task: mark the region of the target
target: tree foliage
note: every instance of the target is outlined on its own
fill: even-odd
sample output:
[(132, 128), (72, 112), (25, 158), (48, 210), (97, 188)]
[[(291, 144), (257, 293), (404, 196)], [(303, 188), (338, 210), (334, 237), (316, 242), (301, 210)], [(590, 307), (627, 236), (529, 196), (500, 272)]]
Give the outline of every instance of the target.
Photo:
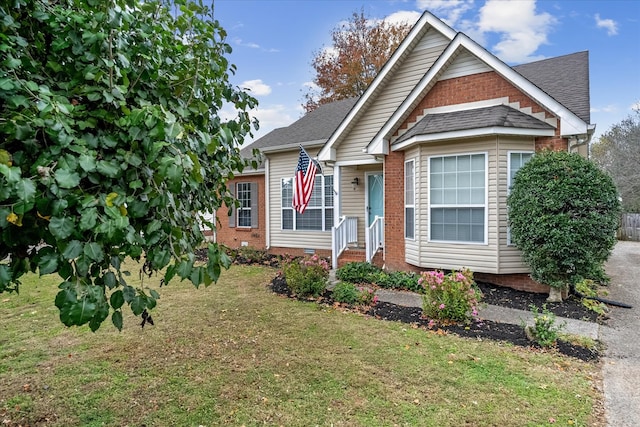
[(614, 182), (592, 162), (574, 153), (546, 151), (537, 154), (517, 172), (508, 198), (509, 222), (512, 240), (523, 253), (523, 257), (530, 267), (532, 278), (537, 281), (561, 289), (584, 278), (604, 280), (603, 263), (607, 260), (616, 241), (615, 233), (619, 223), (619, 204)]
[(618, 189), (622, 202), (623, 209), (629, 212), (640, 212), (640, 166), (640, 120), (640, 108), (620, 122), (614, 125), (605, 133), (601, 136), (598, 142), (592, 146), (591, 156), (595, 162), (612, 177)]
[(313, 83), (319, 88), (319, 93), (312, 88), (304, 96), (305, 102), (303, 106), (307, 112), (312, 111), (320, 105), (343, 99), (361, 96), (411, 29), (411, 24), (392, 24), (386, 21), (372, 21), (366, 18), (362, 10), (359, 14), (355, 12), (349, 20), (335, 28), (332, 32), (332, 39), (333, 43), (330, 49), (325, 48), (315, 53), (311, 63), (316, 73)]
[[(232, 50), (225, 40), (226, 35), (208, 8), (176, 0), (171, 10), (163, 3), (150, 0), (58, 0), (16, 0), (0, 5), (0, 261), (0, 291), (18, 291), (21, 276), (27, 272), (56, 273), (63, 279), (55, 303), (65, 326), (88, 324), (95, 331), (110, 314), (115, 327), (122, 328), (122, 309), (128, 305), (136, 316), (157, 305), (158, 292), (128, 285), (121, 265), (127, 256), (143, 262), (143, 273), (164, 272), (163, 284), (177, 276), (198, 286), (216, 281), (229, 258), (214, 244), (208, 246), (208, 263), (196, 266), (194, 252), (204, 240), (201, 213), (235, 203), (226, 189), (226, 181), (248, 164), (239, 156), (239, 145), (257, 124), (247, 113), (257, 101), (229, 83), (229, 73), (236, 70), (224, 57)], [(218, 112), (226, 105), (234, 106), (238, 114), (231, 120), (222, 120)]]

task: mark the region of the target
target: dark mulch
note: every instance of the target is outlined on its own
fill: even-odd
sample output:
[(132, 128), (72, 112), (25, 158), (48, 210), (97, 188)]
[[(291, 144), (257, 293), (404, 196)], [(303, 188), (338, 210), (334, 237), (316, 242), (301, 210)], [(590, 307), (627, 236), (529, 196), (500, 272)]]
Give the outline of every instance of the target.
[[(515, 325), (490, 321), (483, 321), (479, 323), (446, 325), (433, 327), (447, 333), (453, 333), (463, 337), (479, 339), (487, 339), (508, 342), (514, 345), (531, 348), (536, 351), (543, 351), (541, 347), (529, 341), (520, 325)], [(520, 309), (529, 310), (532, 303), (541, 308), (545, 302), (546, 296), (541, 294), (534, 294), (481, 283), (479, 285), (485, 296), (483, 301), (489, 304), (501, 305)], [(397, 321), (418, 326), (424, 328), (429, 328), (429, 320), (422, 317), (422, 309), (415, 307), (406, 307), (384, 302), (379, 302), (370, 308), (367, 314), (382, 320)], [(559, 304), (547, 304), (547, 308), (558, 316), (585, 320), (596, 321), (598, 317), (592, 315), (590, 311), (583, 307), (577, 299), (569, 298), (566, 302)], [(564, 355), (573, 357), (585, 361), (597, 361), (600, 355), (597, 349), (591, 349), (575, 344), (562, 341), (558, 341), (554, 349)], [(271, 291), (291, 298), (295, 298), (282, 275), (278, 274), (270, 285)], [(330, 291), (326, 291), (323, 295), (313, 301), (317, 303), (333, 305)]]

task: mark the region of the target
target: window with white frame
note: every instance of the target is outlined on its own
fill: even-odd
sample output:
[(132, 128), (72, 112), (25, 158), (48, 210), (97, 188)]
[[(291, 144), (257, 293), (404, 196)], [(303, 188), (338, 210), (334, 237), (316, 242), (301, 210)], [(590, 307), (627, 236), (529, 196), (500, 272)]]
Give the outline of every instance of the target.
[(405, 162), (404, 177), (405, 180), (404, 193), (405, 223), (405, 239), (415, 239), (415, 160), (409, 160)]
[(431, 157), (429, 161), (430, 213), (430, 240), (435, 241), (475, 243), (486, 243), (486, 215), (487, 157), (486, 153)]
[[(529, 151), (518, 152), (514, 151), (508, 153), (508, 180), (507, 195), (510, 191), (516, 174), (533, 156), (535, 152)], [(507, 228), (507, 244), (512, 245), (511, 235), (510, 228)]]
[(302, 215), (292, 208), (293, 188), (293, 178), (283, 178), (281, 182), (281, 196), (282, 230), (301, 230), (330, 231), (333, 226), (334, 199), (333, 186), (333, 175), (324, 176), (320, 175), (316, 175), (313, 189), (309, 203)]
[(237, 198), (240, 205), (237, 209), (237, 227), (252, 227), (252, 204), (251, 183), (237, 183)]
[(258, 183), (254, 182), (238, 182), (229, 184), (229, 192), (239, 201), (238, 206), (232, 206), (232, 212), (229, 217), (229, 228), (258, 228)]

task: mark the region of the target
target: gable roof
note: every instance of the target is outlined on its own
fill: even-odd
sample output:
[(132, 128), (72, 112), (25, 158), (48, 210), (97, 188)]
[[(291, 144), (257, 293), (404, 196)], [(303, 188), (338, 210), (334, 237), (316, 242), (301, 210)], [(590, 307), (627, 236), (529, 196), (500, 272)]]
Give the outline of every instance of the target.
[(589, 65), (589, 51), (583, 51), (575, 53), (514, 66), (513, 69), (570, 110), (586, 123), (590, 123)]
[[(446, 69), (448, 65), (461, 51), (466, 50), (489, 66), (497, 73), (544, 108), (560, 118), (560, 132), (561, 136), (574, 135), (583, 135), (589, 133), (589, 125), (566, 107), (512, 68), (507, 65), (463, 33), (458, 33), (454, 39), (448, 46), (394, 113), (387, 121), (368, 145), (366, 149), (369, 154), (387, 154), (389, 148), (387, 142), (391, 136), (430, 90), (437, 82), (439, 77)], [(331, 140), (326, 143), (329, 144), (337, 140), (334, 135)]]
[(532, 116), (505, 105), (496, 105), (491, 107), (462, 110), (452, 112), (427, 114), (393, 144), (394, 148), (401, 147), (417, 141), (421, 142), (467, 136), (465, 131), (474, 129), (475, 133), (494, 134), (512, 134), (550, 136), (554, 134), (554, 127)]
[(358, 100), (349, 114), (336, 130), (331, 137), (318, 153), (318, 160), (331, 160), (335, 153), (332, 153), (333, 146), (340, 138), (364, 112), (369, 103), (373, 101), (379, 88), (384, 87), (387, 80), (399, 66), (402, 61), (412, 50), (422, 37), (431, 27), (451, 41), (456, 35), (456, 31), (450, 27), (434, 15), (427, 11), (425, 11), (417, 22), (371, 83), (365, 92)]

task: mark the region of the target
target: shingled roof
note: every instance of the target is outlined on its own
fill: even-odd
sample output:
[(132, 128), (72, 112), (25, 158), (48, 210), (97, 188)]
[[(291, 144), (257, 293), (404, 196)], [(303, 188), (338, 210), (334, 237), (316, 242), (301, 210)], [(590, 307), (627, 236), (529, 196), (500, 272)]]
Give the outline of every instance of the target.
[[(590, 109), (588, 51), (574, 53), (511, 67), (517, 72), (575, 114), (586, 123), (590, 123)], [(289, 126), (275, 129), (243, 149), (242, 154), (250, 158), (252, 149), (292, 148), (300, 144), (313, 143), (321, 144), (328, 140), (355, 104), (358, 98), (351, 98), (322, 105), (293, 123)], [(549, 125), (532, 117), (505, 106), (501, 108), (492, 107), (479, 110), (469, 110), (474, 113), (463, 112), (432, 114), (425, 117), (421, 122), (424, 126), (418, 128), (418, 124), (400, 139), (405, 140), (419, 133), (425, 134), (492, 126), (517, 127), (540, 129), (547, 129)], [(428, 122), (429, 130), (425, 127)]]
[(356, 102), (358, 98), (350, 98), (322, 105), (293, 123), (289, 127), (278, 128), (260, 138), (242, 151), (248, 150), (249, 156), (251, 150), (256, 148), (261, 150), (278, 147), (297, 146), (299, 144), (314, 142), (318, 144), (323, 144), (331, 135), (346, 116)]
[(399, 139), (394, 144), (400, 143), (418, 135), (425, 135), (473, 129), (479, 129), (497, 127), (528, 129), (553, 130), (551, 125), (532, 116), (505, 105), (496, 105), (496, 106), (442, 113), (427, 114)]
[(575, 53), (519, 65), (512, 67), (513, 69), (567, 108), (586, 123), (590, 124), (589, 64), (589, 58), (588, 51)]

